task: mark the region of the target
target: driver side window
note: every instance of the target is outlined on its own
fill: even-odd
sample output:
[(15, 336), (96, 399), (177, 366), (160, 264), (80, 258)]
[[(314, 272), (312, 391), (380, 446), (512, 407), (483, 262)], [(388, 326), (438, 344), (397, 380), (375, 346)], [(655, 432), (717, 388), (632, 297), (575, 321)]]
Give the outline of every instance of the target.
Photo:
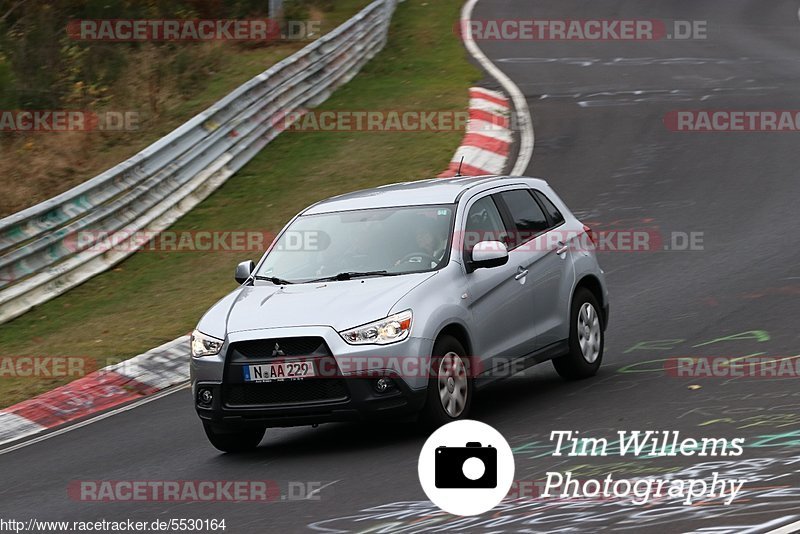
[(465, 259), (470, 261), (472, 250), (476, 244), (482, 241), (499, 241), (506, 243), (507, 232), (496, 204), (491, 196), (487, 196), (475, 202), (471, 207), (467, 216), (463, 241)]

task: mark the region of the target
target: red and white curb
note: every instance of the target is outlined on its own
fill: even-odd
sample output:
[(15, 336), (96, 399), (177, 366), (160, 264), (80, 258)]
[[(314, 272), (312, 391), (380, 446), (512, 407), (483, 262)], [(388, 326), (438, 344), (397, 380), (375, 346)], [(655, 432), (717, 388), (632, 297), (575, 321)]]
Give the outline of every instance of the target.
[(461, 163), (461, 175), (471, 176), (503, 174), (508, 159), (513, 136), (510, 126), (511, 108), (509, 100), (502, 93), (474, 86), (470, 91), (469, 118), (466, 134), (446, 171), (438, 176), (443, 177), (453, 177), (457, 172)]
[(7, 408), (0, 410), (0, 445), (21, 439), (112, 408), (131, 401), (137, 400), (179, 383), (187, 381), (189, 377), (189, 336), (183, 336), (128, 360), (101, 369), (67, 384)]

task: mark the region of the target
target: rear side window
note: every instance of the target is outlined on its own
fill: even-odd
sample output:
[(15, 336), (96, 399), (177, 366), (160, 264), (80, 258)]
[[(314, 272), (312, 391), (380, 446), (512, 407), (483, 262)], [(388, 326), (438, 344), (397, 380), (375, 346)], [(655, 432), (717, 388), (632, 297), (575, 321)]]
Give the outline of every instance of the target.
[(464, 245), (465, 257), (470, 260), (472, 250), (477, 243), (483, 241), (500, 241), (505, 243), (507, 233), (500, 213), (492, 197), (488, 196), (475, 202), (470, 208), (465, 226)]
[(516, 231), (513, 242), (515, 246), (525, 242), (548, 229), (548, 223), (547, 218), (529, 190), (525, 189), (508, 191), (498, 194), (508, 209)]
[(564, 218), (560, 211), (556, 207), (544, 194), (536, 190), (534, 193), (535, 194), (550, 217), (551, 218), (552, 226), (554, 227), (558, 226), (564, 222)]

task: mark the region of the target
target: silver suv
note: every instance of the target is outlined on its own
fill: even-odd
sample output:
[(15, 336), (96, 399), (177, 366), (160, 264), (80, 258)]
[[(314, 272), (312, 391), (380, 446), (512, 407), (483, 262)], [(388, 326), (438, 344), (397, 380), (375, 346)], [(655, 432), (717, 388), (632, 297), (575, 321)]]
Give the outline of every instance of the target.
[(515, 177), (462, 177), (395, 184), (333, 197), (306, 208), (286, 225), (257, 265), (251, 261), (239, 263), (234, 277), (241, 286), (215, 304), (202, 318), (192, 336), (191, 378), (194, 402), (210, 442), (218, 449), (231, 452), (256, 448), (268, 427), (304, 425), (417, 413), (425, 423), (435, 426), (467, 416), (476, 389), (549, 359), (559, 374), (568, 380), (594, 376), (601, 363), (609, 306), (603, 271), (597, 263), (591, 230), (577, 220), (546, 182), (538, 179)]

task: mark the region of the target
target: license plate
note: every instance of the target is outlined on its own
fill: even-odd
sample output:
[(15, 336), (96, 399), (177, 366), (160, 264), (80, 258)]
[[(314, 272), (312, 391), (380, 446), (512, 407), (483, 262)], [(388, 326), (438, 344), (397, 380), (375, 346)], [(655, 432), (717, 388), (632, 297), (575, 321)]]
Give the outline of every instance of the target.
[(316, 377), (312, 361), (296, 361), (294, 362), (282, 362), (252, 365), (247, 365), (243, 367), (244, 379), (247, 382), (263, 382), (293, 380), (299, 380), (310, 377)]

